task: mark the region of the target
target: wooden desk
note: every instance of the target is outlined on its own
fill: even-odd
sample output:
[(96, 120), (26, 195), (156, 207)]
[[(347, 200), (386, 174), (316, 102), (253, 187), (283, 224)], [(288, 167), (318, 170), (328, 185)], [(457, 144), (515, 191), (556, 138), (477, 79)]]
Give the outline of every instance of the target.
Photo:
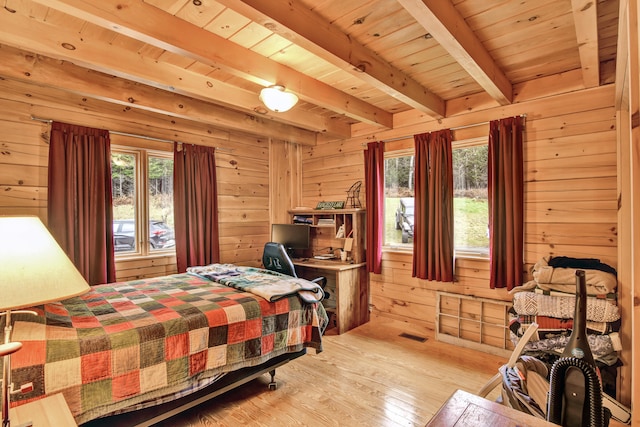
[(9, 409), (9, 415), (11, 426), (18, 426), (29, 421), (33, 423), (33, 427), (75, 427), (77, 425), (72, 415), (62, 394), (57, 394)]
[(323, 303), (328, 312), (335, 312), (337, 333), (341, 334), (349, 330), (369, 321), (369, 290), (365, 263), (352, 263), (330, 260), (320, 260), (312, 258), (293, 259), (298, 276), (308, 279), (323, 276), (327, 278), (327, 285), (326, 289), (331, 295)]
[(426, 425), (430, 427), (473, 427), (480, 426), (503, 427), (548, 427), (557, 425), (517, 410), (480, 397), (462, 390), (457, 390), (443, 405), (434, 416)]

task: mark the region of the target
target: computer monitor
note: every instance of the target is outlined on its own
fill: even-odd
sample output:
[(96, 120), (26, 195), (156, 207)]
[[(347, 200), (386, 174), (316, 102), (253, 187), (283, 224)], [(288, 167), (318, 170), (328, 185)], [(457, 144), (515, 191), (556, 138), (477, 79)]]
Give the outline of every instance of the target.
[(310, 242), (310, 226), (305, 224), (272, 224), (271, 242), (281, 243), (288, 251), (299, 250), (305, 250), (309, 248)]

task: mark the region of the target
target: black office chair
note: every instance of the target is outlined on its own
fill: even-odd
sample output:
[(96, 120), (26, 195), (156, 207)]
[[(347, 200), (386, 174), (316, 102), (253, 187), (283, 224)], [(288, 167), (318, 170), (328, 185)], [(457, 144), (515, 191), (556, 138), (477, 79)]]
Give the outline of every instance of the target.
[[(274, 242), (267, 242), (264, 247), (262, 261), (264, 268), (273, 271), (294, 277), (298, 277), (295, 271), (295, 267), (285, 248), (282, 244)], [(325, 299), (329, 297), (329, 293), (325, 289), (327, 281), (326, 277), (322, 276), (309, 281), (319, 284), (323, 290)]]

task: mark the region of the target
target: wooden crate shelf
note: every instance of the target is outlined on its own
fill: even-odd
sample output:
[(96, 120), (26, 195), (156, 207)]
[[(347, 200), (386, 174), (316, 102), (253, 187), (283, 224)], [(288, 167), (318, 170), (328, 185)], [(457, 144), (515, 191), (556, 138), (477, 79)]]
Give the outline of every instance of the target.
[(436, 310), (436, 338), (441, 341), (502, 356), (509, 357), (513, 349), (508, 327), (509, 323), (508, 311), (512, 304), (511, 302), (476, 297), (453, 293), (438, 291), (437, 295)]

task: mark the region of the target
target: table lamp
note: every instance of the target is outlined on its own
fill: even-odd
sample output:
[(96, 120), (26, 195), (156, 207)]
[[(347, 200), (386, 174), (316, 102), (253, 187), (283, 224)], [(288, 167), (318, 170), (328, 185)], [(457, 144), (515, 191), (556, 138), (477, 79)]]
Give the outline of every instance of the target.
[[(14, 392), (11, 380), (10, 355), (19, 350), (23, 344), (11, 341), (12, 322), (11, 317), (12, 313), (26, 312), (20, 309), (67, 299), (87, 292), (91, 288), (44, 225), (37, 217), (0, 216), (0, 317), (4, 317), (5, 322), (4, 333), (4, 343), (0, 345), (0, 355), (3, 359), (2, 392), (2, 427), (10, 426), (9, 413), (10, 395)], [(36, 315), (34, 311), (25, 311)]]

